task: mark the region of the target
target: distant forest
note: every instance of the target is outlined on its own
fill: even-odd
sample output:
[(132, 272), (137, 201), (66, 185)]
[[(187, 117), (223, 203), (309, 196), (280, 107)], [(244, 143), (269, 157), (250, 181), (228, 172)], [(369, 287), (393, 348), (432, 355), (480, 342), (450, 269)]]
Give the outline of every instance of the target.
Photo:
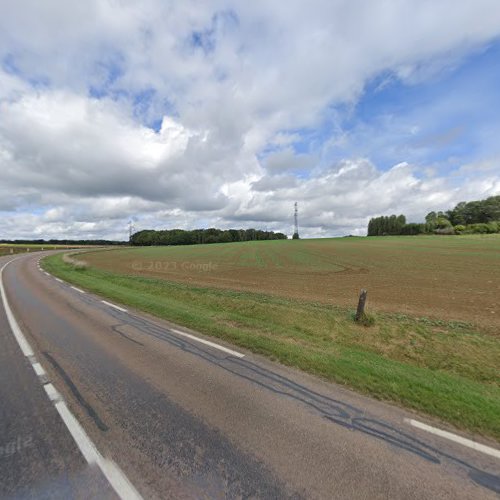
[(287, 239), (286, 234), (253, 229), (234, 229), (224, 230), (213, 228), (207, 229), (185, 230), (180, 229), (162, 230), (142, 230), (132, 235), (131, 240), (132, 245), (140, 246), (163, 245), (189, 245), (213, 243), (222, 243), (261, 240), (282, 240)]
[(426, 215), (424, 223), (407, 223), (405, 215), (395, 215), (372, 218), (368, 225), (368, 236), (403, 235), (434, 234), (448, 235), (459, 234), (484, 234), (500, 232), (500, 196), (493, 196), (484, 200), (459, 203), (456, 207), (445, 212), (431, 212)]

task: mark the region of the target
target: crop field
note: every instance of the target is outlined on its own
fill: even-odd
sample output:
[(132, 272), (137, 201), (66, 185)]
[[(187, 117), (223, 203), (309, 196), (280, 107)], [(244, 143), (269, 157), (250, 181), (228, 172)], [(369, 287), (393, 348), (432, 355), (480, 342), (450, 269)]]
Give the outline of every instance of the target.
[(52, 245), (44, 244), (46, 245), (32, 244), (0, 244), (0, 256), (14, 254), (24, 253), (38, 251), (47, 250), (51, 250), (65, 248), (78, 248), (64, 245)]
[(500, 235), (443, 237), (400, 237), (346, 238), (288, 241), (273, 241), (174, 247), (146, 247), (87, 254), (85, 258), (92, 266), (124, 274), (146, 276), (204, 286), (265, 293), (284, 297), (344, 306), (355, 306), (359, 289), (368, 289), (368, 305), (374, 310), (469, 322), (500, 329)]
[[(500, 355), (500, 327), (498, 314), (500, 293), (500, 236), (352, 238), (290, 241), (272, 241), (181, 247), (128, 248), (106, 251), (86, 251), (78, 256), (87, 266), (76, 266), (59, 254), (44, 259), (41, 264), (48, 271), (62, 279), (124, 305), (130, 306), (322, 377), (346, 385), (375, 397), (392, 401), (437, 417), (458, 427), (500, 439), (500, 378), (498, 370)], [(369, 327), (352, 321), (359, 289), (368, 288), (368, 311), (373, 322)]]

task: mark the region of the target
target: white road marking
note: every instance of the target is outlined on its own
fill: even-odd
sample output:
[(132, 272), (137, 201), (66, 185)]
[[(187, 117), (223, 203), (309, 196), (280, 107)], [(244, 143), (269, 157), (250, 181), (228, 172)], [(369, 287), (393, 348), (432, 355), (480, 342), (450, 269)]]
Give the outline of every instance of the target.
[(101, 300), (101, 302), (109, 306), (122, 312), (127, 312), (127, 309), (123, 308), (111, 303), (104, 300)]
[(97, 464), (120, 498), (125, 499), (142, 499), (140, 495), (121, 470), (113, 461), (104, 458), (98, 451), (80, 424), (70, 411), (64, 401), (59, 401), (55, 403), (56, 409), (63, 420), (85, 458), (89, 464)]
[(245, 355), (217, 344), (197, 337), (184, 332), (180, 331), (176, 329), (171, 329), (171, 331), (179, 335), (183, 336), (201, 343), (212, 347), (222, 351), (239, 358), (243, 358)]
[[(119, 497), (123, 499), (142, 499), (140, 495), (119, 467), (112, 461), (103, 457), (96, 448), (77, 420), (70, 411), (65, 403), (59, 393), (51, 383), (48, 383), (43, 386), (49, 398), (53, 403), (62, 419), (72, 436), (81, 452), (89, 464), (96, 464), (102, 472)], [(28, 357), (36, 373), (39, 374), (40, 369), (45, 374), (42, 367), (38, 362), (31, 347), (21, 331), (8, 302), (3, 282), (3, 270), (13, 261), (9, 261), (0, 268), (0, 287), (1, 297), (9, 324), (14, 335), (24, 355)]]
[(40, 363), (36, 362), (31, 364), (35, 372), (39, 377), (47, 375)]
[(3, 272), (6, 267), (11, 261), (2, 266), (0, 270), (0, 292), (6, 314), (10, 327), (25, 357), (26, 356), (34, 356), (34, 353), (26, 339), (20, 329), (16, 320), (13, 314), (8, 301), (3, 283)]
[(56, 277), (54, 279), (59, 282), (62, 283), (63, 283), (63, 280), (60, 279)]
[(56, 408), (61, 417), (87, 462), (90, 464), (97, 462), (97, 451), (81, 426), (69, 409), (64, 401), (58, 401), (55, 405)]
[(57, 390), (55, 388), (52, 383), (48, 383), (43, 386), (50, 400), (54, 402), (57, 402), (61, 400), (61, 396)]
[(447, 431), (442, 430), (412, 419), (403, 419), (409, 424), (415, 427), (450, 440), (488, 455), (498, 458), (500, 458), (500, 450), (481, 444)]
[[(218, 344), (200, 338), (179, 330), (175, 329), (171, 329), (171, 331), (177, 334), (198, 342), (209, 346), (229, 354), (238, 358), (242, 358), (246, 356), (245, 355), (236, 351), (227, 348)], [(128, 312), (128, 310), (126, 309), (111, 303), (105, 300), (100, 301), (105, 304), (122, 312)], [(81, 293), (86, 293), (86, 292), (74, 286), (69, 285), (71, 288)], [(54, 278), (58, 281), (63, 282), (57, 278), (56, 278)]]

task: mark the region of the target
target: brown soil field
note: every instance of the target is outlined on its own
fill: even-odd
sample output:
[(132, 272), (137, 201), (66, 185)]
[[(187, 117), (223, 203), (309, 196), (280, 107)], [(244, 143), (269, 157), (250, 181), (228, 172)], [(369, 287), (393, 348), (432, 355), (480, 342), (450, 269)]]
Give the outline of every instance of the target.
[(500, 333), (500, 235), (472, 235), (468, 236), (450, 236), (347, 238), (250, 242), (174, 247), (146, 247), (87, 253), (83, 258), (92, 266), (122, 274), (156, 278), (202, 286), (262, 293), (355, 308), (360, 288), (368, 289), (368, 310), (414, 315), (439, 319), (469, 322), (486, 328), (494, 334)]

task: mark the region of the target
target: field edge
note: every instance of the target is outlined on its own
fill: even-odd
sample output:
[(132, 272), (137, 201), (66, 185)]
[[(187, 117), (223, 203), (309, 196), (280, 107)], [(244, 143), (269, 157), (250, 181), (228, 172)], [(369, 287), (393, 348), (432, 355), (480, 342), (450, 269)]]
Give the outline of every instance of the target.
[[(500, 441), (500, 428), (495, 418), (500, 412), (500, 388), (484, 384), (462, 377), (402, 363), (361, 349), (341, 348), (334, 359), (314, 350), (304, 354), (300, 345), (284, 345), (278, 341), (261, 335), (250, 336), (235, 326), (218, 324), (206, 312), (183, 308), (176, 312), (162, 303), (155, 303), (154, 297), (148, 297), (142, 289), (145, 281), (158, 282), (153, 279), (121, 275), (93, 268), (78, 270), (62, 261), (62, 254), (45, 257), (42, 261), (42, 267), (54, 275), (106, 298), (192, 329), (209, 336), (222, 339), (236, 346), (242, 347), (288, 366), (297, 368), (331, 382), (337, 383), (366, 395), (435, 417), (457, 428)], [(239, 295), (258, 295), (254, 293), (238, 292)]]

